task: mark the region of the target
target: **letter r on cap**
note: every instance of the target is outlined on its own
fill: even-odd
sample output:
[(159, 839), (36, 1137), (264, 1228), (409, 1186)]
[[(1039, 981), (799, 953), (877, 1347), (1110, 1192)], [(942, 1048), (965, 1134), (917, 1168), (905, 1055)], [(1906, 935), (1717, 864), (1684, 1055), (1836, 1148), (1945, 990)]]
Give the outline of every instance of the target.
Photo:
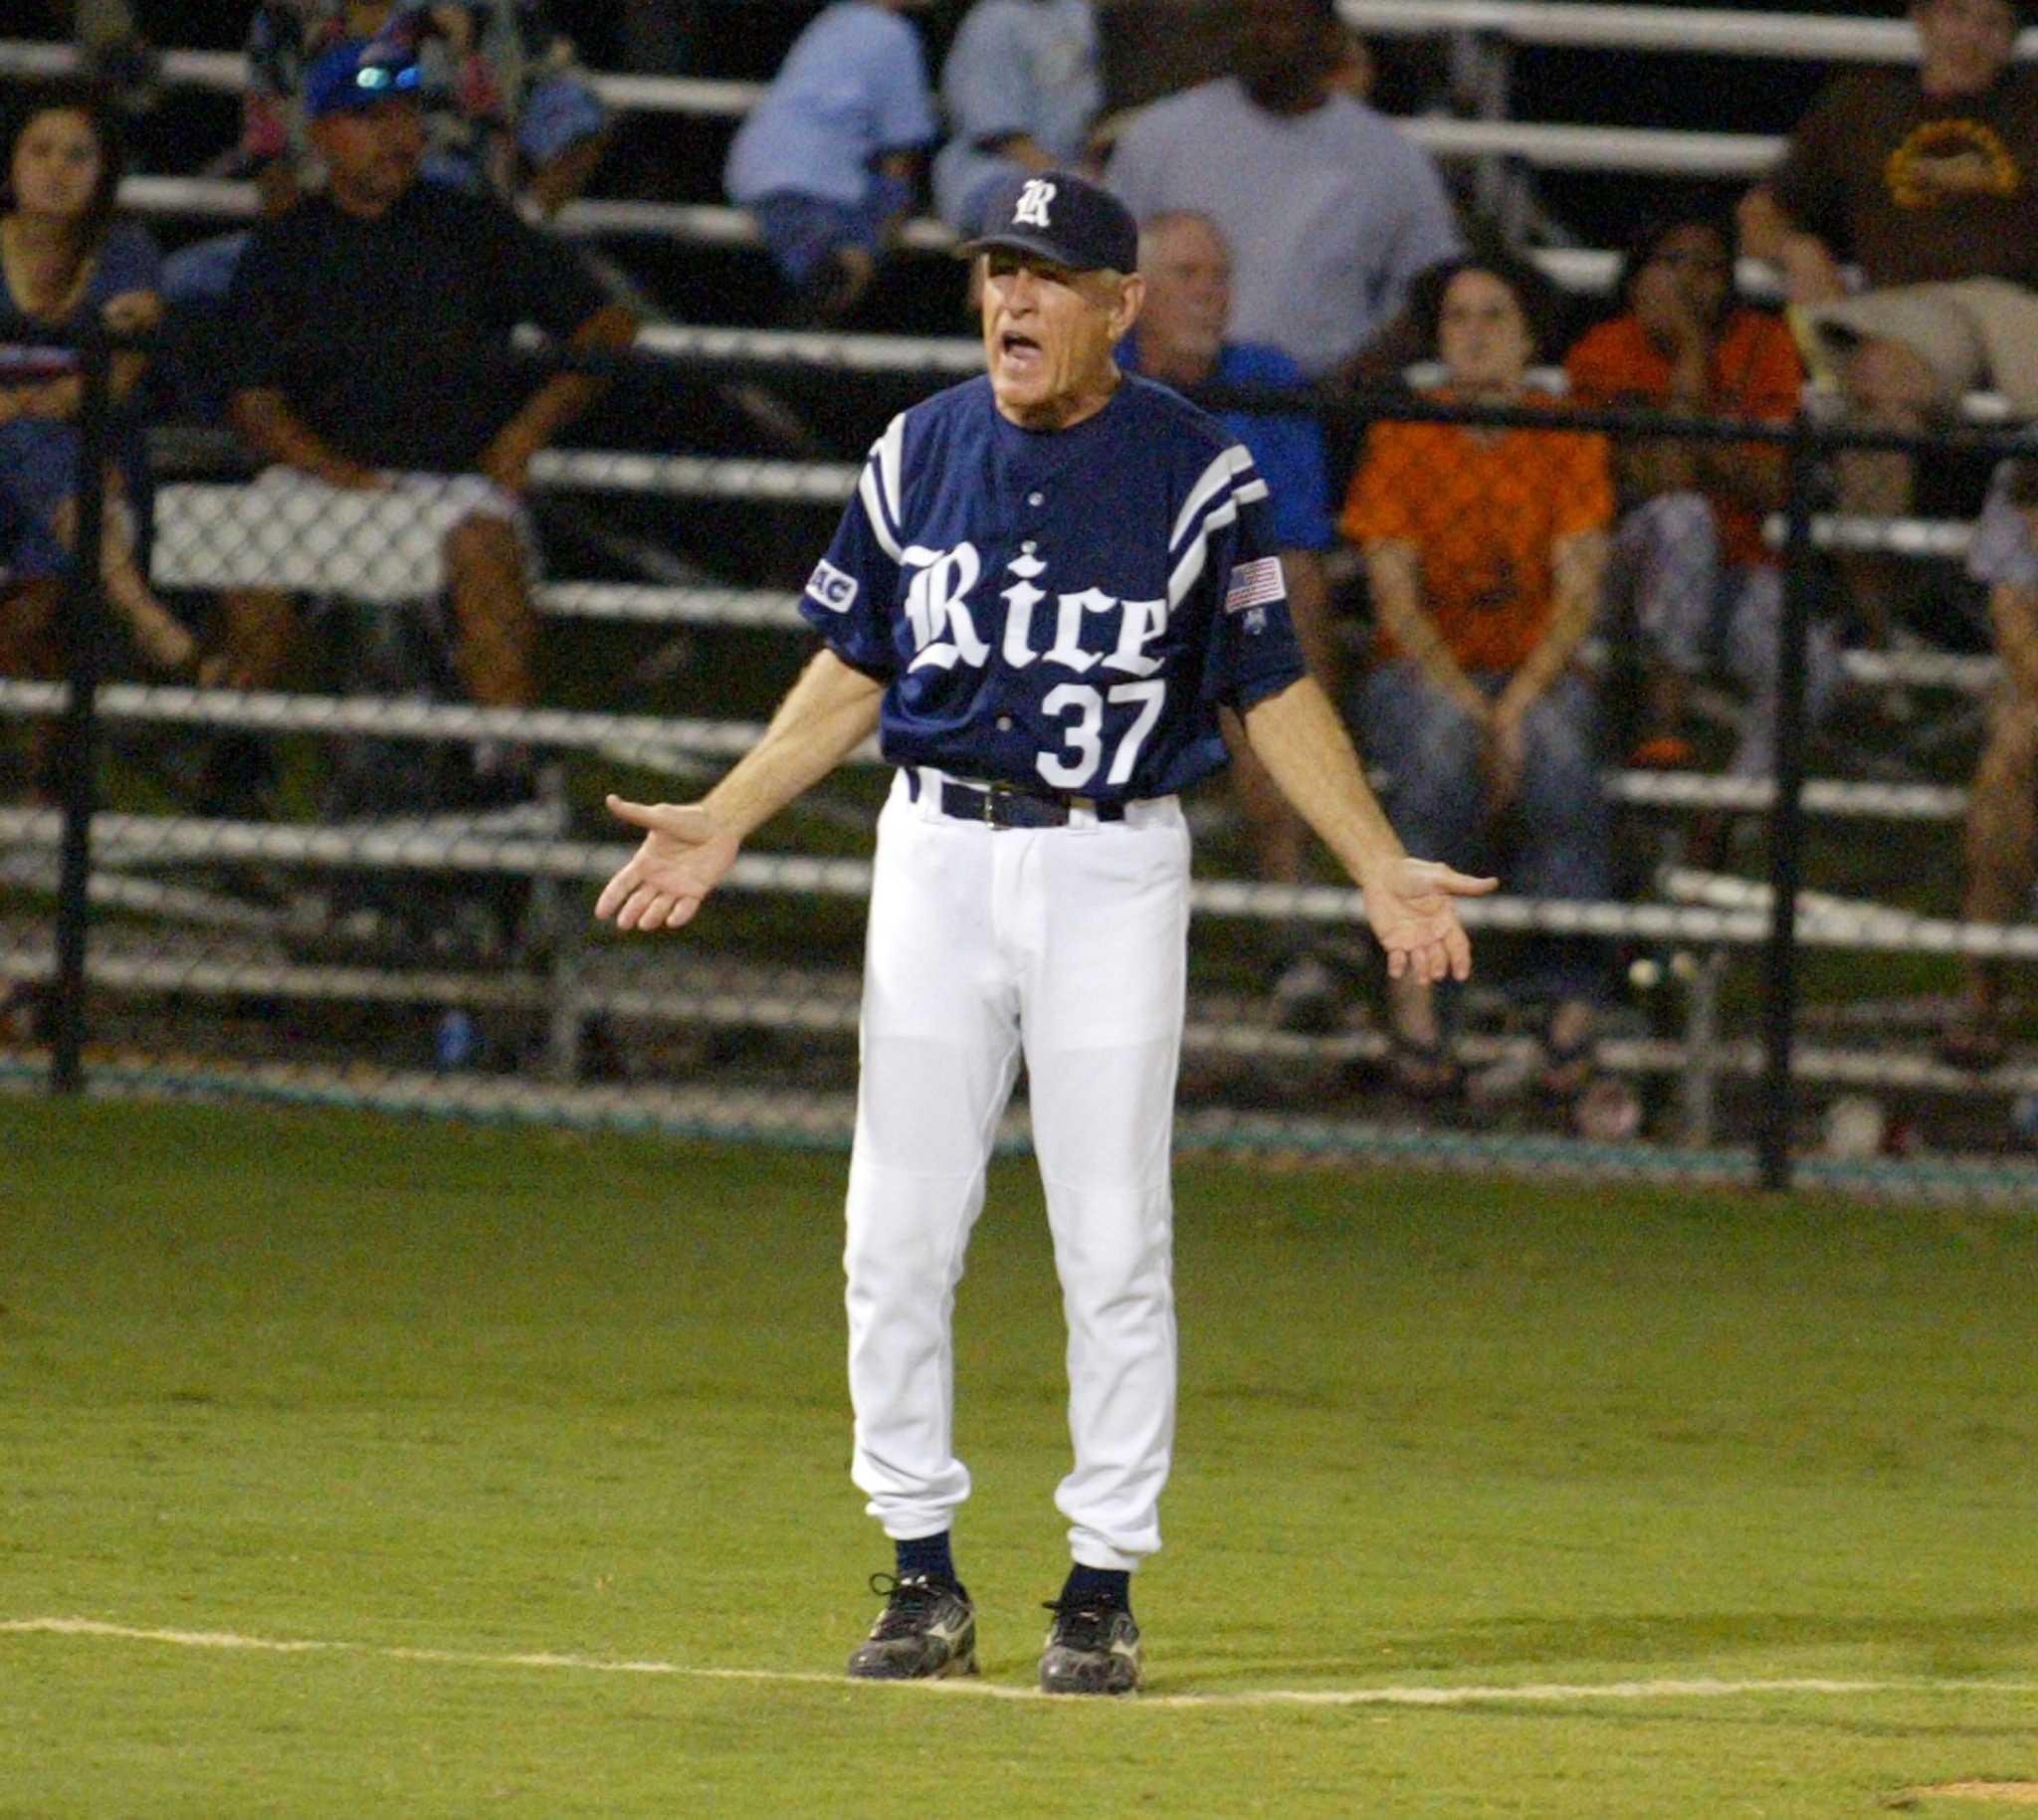
[(1031, 179), (1025, 183), (1015, 208), (1014, 225), (1030, 225), (1045, 229), (1051, 227), (1048, 206), (1057, 193), (1057, 185), (1044, 179)]

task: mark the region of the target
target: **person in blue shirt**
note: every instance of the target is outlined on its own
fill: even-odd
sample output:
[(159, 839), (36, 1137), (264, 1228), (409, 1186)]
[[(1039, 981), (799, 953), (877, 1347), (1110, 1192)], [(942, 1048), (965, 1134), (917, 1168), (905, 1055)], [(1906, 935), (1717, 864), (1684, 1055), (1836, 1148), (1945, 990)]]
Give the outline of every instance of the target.
[[(1214, 221), (1195, 211), (1171, 211), (1141, 224), (1140, 256), (1147, 297), (1137, 327), (1120, 344), (1119, 359), (1126, 369), (1187, 392), (1206, 385), (1302, 389), (1306, 382), (1298, 363), (1275, 346), (1227, 339), (1231, 310), (1231, 261), (1224, 237)], [(1308, 415), (1220, 411), (1218, 417), (1248, 450), (1269, 487), (1274, 540), (1281, 552), (1296, 633), (1312, 672), (1335, 701), (1341, 699), (1339, 650), (1330, 625), (1324, 555), (1335, 542), (1325, 447), (1320, 422)], [(1303, 883), (1306, 830), (1247, 747), (1234, 753), (1233, 776), (1260, 878), (1267, 883)], [(1336, 1014), (1338, 980), (1329, 961), (1298, 935), (1274, 990), (1284, 1021), (1295, 1027), (1322, 1026)]]
[(954, 1448), (952, 1306), (991, 1151), (1022, 1060), (1067, 1321), (1073, 1469), (1057, 1492), (1073, 1561), (1039, 1670), (1049, 1694), (1121, 1695), (1140, 1685), (1141, 1637), (1130, 1610), (1130, 1573), (1160, 1545), (1158, 1504), (1171, 1459), (1176, 1390), (1169, 1164), (1176, 1070), (1185, 1011), (1190, 841), (1178, 794), (1226, 762), (1219, 713), (1233, 714), (1274, 778), (1359, 883), (1391, 976), (1465, 977), (1471, 954), (1453, 901), (1494, 886), (1408, 856), (1376, 804), (1335, 710), (1305, 669), (1272, 536), (1265, 480), (1226, 427), (1163, 386), (1121, 372), (1113, 351), (1141, 308), (1137, 228), (1121, 203), (1075, 172), (1019, 174), (992, 193), (974, 254), (987, 372), (892, 419), (801, 601), (822, 645), (750, 752), (697, 805), (608, 803), (646, 838), (595, 906), (623, 931), (681, 928), (728, 872), (745, 837), (875, 734), (898, 774), (880, 821), (872, 885), (846, 1245), (855, 1481), (897, 1551), (886, 1609), (848, 1664), (859, 1679), (929, 1679), (972, 1672), (976, 1614), (957, 1573), (949, 1528), (971, 1486)]
[[(64, 85), (30, 98), (7, 136), (0, 193), (0, 673), (49, 671), (63, 576), (70, 566), (80, 531), (79, 482), (84, 456), (82, 365), (76, 342), (96, 324), (119, 336), (144, 333), (160, 320), (159, 252), (144, 229), (115, 212), (122, 165), (117, 122), (102, 95), (83, 85)], [(134, 397), (147, 357), (129, 346), (114, 354), (110, 373), (111, 445), (101, 558), (105, 593), (150, 669), (167, 674), (187, 670), (196, 655), (192, 637), (148, 586), (142, 550), (149, 492), (142, 419)], [(28, 332), (17, 342), (5, 333), (16, 325)]]
[(842, 0), (821, 13), (798, 37), (772, 84), (736, 132), (723, 171), (729, 200), (751, 213), (775, 262), (808, 313), (822, 320), (840, 319), (868, 290), (881, 254), (911, 208), (920, 153), (938, 134), (919, 38), (902, 14), (926, 0)]
[(975, 233), (989, 187), (1016, 174), (1085, 163), (1090, 132), (1104, 102), (1097, 20), (1092, 0), (977, 0), (964, 18), (941, 70), (941, 98), (950, 135), (933, 163), (934, 202), (939, 217), (963, 235)]

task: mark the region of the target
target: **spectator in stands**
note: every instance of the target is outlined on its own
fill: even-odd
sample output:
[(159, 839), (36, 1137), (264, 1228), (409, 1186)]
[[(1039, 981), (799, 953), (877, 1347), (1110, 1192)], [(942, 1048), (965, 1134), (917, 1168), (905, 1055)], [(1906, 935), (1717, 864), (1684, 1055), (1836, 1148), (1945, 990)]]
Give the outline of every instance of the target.
[[(425, 5), (419, 0), (262, 0), (255, 10), (247, 44), (248, 84), (243, 100), (242, 161), (256, 180), (265, 216), (281, 215), (323, 180), (308, 129), (303, 87), (306, 69), (323, 52), (346, 38), (383, 39), (418, 63), (428, 131), (425, 176), (457, 186), (491, 188), (548, 220), (585, 187), (609, 142), (605, 111), (587, 79), (573, 68), (571, 44), (551, 31), (537, 0), (498, 6), (477, 4)], [(248, 236), (238, 232), (193, 243), (171, 255), (165, 266), (165, 295), (176, 304), (215, 308), (229, 288)]]
[[(306, 70), (306, 99), (313, 146), (328, 170), (326, 190), (256, 231), (236, 278), (229, 310), (244, 327), (234, 366), (233, 420), (248, 444), (278, 466), (241, 497), (247, 522), (218, 534), (251, 534), (266, 524), (314, 521), (337, 506), (334, 494), (388, 494), (391, 524), (425, 522), (442, 538), (461, 680), (480, 704), (512, 707), (532, 702), (535, 621), (525, 579), (527, 523), (520, 501), (532, 459), (599, 389), (591, 378), (562, 373), (530, 391), (510, 362), (513, 331), (528, 320), (574, 350), (620, 348), (634, 336), (635, 320), (603, 296), (576, 258), (495, 198), (420, 180), (426, 136), (411, 64), (383, 42), (348, 40), (324, 53)], [(281, 670), (295, 625), (286, 595), (248, 591), (227, 598), (228, 646), (211, 668), (213, 681), (260, 687)]]
[[(1695, 761), (1684, 723), (1688, 685), (1721, 650), (1749, 697), (1732, 773), (1765, 776), (1773, 767), (1775, 649), (1782, 608), (1781, 572), (1762, 535), (1762, 516), (1780, 505), (1783, 455), (1773, 445), (1689, 442), (1619, 444), (1616, 463), (1623, 509), (1608, 573), (1617, 624), (1632, 624), (1642, 640), (1645, 698), (1635, 764), (1679, 768)], [(1732, 290), (1736, 248), (1731, 223), (1708, 215), (1655, 223), (1638, 237), (1621, 276), (1624, 312), (1586, 332), (1565, 363), (1573, 397), (1587, 406), (1643, 406), (1685, 414), (1788, 421), (1798, 410), (1804, 374), (1791, 334), (1777, 317), (1736, 303)], [(1815, 716), (1838, 683), (1838, 656), (1830, 626), (1814, 626), (1809, 668)]]
[[(1987, 381), (2003, 390), (2021, 416), (2038, 414), (2038, 78), (2011, 65), (2020, 9), (2008, 0), (1916, 0), (1909, 10), (1922, 42), (1917, 68), (1864, 70), (1836, 78), (1815, 101), (1775, 170), (1740, 205), (1741, 238), (1748, 253), (1778, 265), (1814, 369), (1838, 382), (1866, 427), (1917, 431), (1946, 412), (1961, 394)], [(1910, 506), (1911, 462), (1903, 455), (1851, 451), (1839, 464), (1843, 508), (1896, 515)], [(1902, 573), (1889, 558), (1868, 555), (1844, 563), (1855, 606), (1878, 642), (1889, 624)], [(1849, 297), (1843, 261), (1858, 267), (1864, 290)]]
[[(1340, 529), (1363, 548), (1378, 627), (1372, 667), (1359, 702), (1358, 727), (1370, 761), (1386, 766), (1396, 821), (1459, 864), (1504, 830), (1512, 839), (1511, 886), (1528, 899), (1597, 900), (1610, 894), (1609, 834), (1596, 752), (1596, 697), (1573, 661), (1598, 609), (1614, 503), (1607, 449), (1599, 437), (1561, 432), (1379, 421), (1351, 487)], [(1518, 407), (1535, 402), (1525, 381), (1541, 339), (1545, 292), (1536, 273), (1508, 259), (1452, 264), (1422, 282), (1415, 304), (1446, 374), (1441, 399)], [(1587, 1085), (1599, 970), (1589, 945), (1557, 943), (1550, 947), (1542, 1087), (1555, 1098), (1572, 1099)], [(1394, 1079), (1416, 1098), (1449, 1094), (1460, 1084), (1442, 1014), (1428, 986), (1404, 978), (1387, 986)]]
[(1333, 0), (1245, 0), (1233, 75), (1157, 102), (1119, 130), (1108, 181), (1141, 220), (1180, 209), (1208, 214), (1232, 249), (1235, 284), (1234, 331), (1244, 340), (1277, 346), (1316, 379), (1350, 362), (1397, 312), (1415, 276), (1458, 253), (1461, 243), (1443, 186), (1427, 156), (1381, 115), (1331, 85), (1346, 53)]
[[(1119, 359), (1127, 369), (1187, 392), (1211, 384), (1297, 389), (1305, 382), (1295, 362), (1277, 348), (1229, 339), (1231, 276), (1228, 248), (1214, 222), (1202, 214), (1178, 210), (1141, 223), (1139, 263), (1147, 294), (1136, 327), (1120, 345)], [(1282, 556), (1297, 634), (1313, 673), (1336, 699), (1338, 667), (1328, 614), (1324, 555), (1335, 542), (1325, 450), (1321, 427), (1312, 416), (1226, 411), (1222, 418), (1251, 454), (1271, 493), (1275, 536)], [(1269, 883), (1298, 884), (1304, 879), (1304, 828), (1243, 742), (1234, 742), (1233, 777), (1253, 841), (1259, 876)], [(1325, 961), (1303, 943), (1277, 983), (1276, 998), (1289, 1022), (1321, 1025), (1335, 1010), (1336, 978)]]
[(1090, 133), (1103, 101), (1097, 22), (1092, 0), (977, 0), (963, 20), (942, 68), (941, 95), (950, 136), (933, 163), (934, 201), (939, 216), (965, 238), (978, 230), (981, 199), (989, 186), (1018, 170), (1086, 168)]
[(927, 0), (837, 0), (802, 31), (769, 89), (736, 132), (724, 167), (728, 198), (752, 214), (779, 270), (796, 294), (802, 313), (821, 320), (839, 320), (862, 299), (912, 206), (921, 155), (938, 133), (918, 35), (902, 16)]
[(418, 60), (430, 144), (423, 171), (430, 178), (524, 197), (537, 214), (548, 219), (583, 189), (608, 141), (605, 111), (588, 81), (573, 68), (571, 46), (554, 32), (537, 0), (516, 0), (516, 4), (422, 4), (417, 0), (266, 0), (257, 7), (248, 38), (249, 85), (244, 98), (243, 155), (262, 188), (266, 212), (281, 213), (316, 175), (304, 104), (303, 72), (322, 52), (345, 38), (388, 38)]
[[(2038, 850), (2038, 478), (2027, 463), (2006, 463), (1998, 472), (1969, 546), (1968, 572), (1990, 587), (1990, 609), (2005, 676), (1991, 709), (1987, 741), (1974, 775), (1965, 835), (1964, 917), (1979, 922), (2010, 923), (2029, 918)], [(1955, 1065), (1979, 1070), (1998, 1066), (2006, 1057), (2000, 962), (1969, 959), (1961, 1008), (1941, 1039), (1944, 1053)]]
[(142, 112), (156, 104), (159, 59), (141, 35), (130, 0), (53, 0), (50, 9), (61, 29), (73, 36), (84, 55), (84, 68), (90, 80), (108, 93), (127, 112)]
[[(114, 213), (122, 162), (113, 118), (100, 93), (80, 87), (57, 90), (29, 101), (8, 141), (0, 227), (0, 319), (43, 336), (80, 336), (97, 324), (121, 335), (146, 331), (159, 317), (157, 249), (145, 230)], [(77, 347), (25, 341), (0, 346), (0, 567), (9, 577), (0, 596), (0, 669), (16, 674), (48, 672), (59, 605), (59, 579), (77, 542), (83, 385)], [(193, 639), (152, 593), (136, 561), (131, 502), (147, 501), (146, 470), (133, 394), (145, 357), (124, 351), (114, 358), (111, 385), (117, 460), (108, 468), (102, 568), (106, 594), (149, 667), (169, 673), (183, 669), (194, 657)]]

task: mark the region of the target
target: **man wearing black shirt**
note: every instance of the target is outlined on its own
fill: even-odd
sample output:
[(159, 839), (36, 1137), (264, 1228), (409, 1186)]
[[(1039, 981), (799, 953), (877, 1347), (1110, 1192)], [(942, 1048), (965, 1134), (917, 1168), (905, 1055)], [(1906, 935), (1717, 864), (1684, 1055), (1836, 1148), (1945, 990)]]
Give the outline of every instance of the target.
[[(635, 335), (635, 318), (606, 301), (578, 260), (493, 198), (420, 181), (424, 136), (412, 65), (380, 44), (351, 40), (324, 53), (306, 74), (306, 101), (313, 141), (328, 171), (327, 190), (257, 230), (240, 264), (228, 308), (239, 339), (231, 416), (254, 449), (288, 469), (257, 484), (268, 493), (384, 493), (403, 497), (443, 539), (445, 575), (459, 632), (458, 669), (476, 701), (488, 706), (524, 706), (532, 701), (535, 619), (526, 584), (521, 495), (532, 458), (592, 398), (595, 380), (562, 373), (530, 391), (510, 360), (512, 332), (526, 320), (574, 350), (624, 347)], [(209, 679), (248, 688), (274, 680), (295, 627), (287, 596), (267, 590), (228, 597), (228, 642)]]

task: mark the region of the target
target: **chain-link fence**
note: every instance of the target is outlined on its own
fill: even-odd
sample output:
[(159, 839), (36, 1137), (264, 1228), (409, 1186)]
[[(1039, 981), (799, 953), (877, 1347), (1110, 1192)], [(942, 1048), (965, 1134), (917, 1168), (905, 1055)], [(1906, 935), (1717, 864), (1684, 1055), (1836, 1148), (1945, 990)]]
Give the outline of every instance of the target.
[[(538, 456), (520, 493), (479, 476), (399, 477), (350, 488), (252, 464), (225, 437), (158, 436), (141, 463), (105, 393), (110, 348), (90, 346), (62, 485), (5, 483), (13, 565), (0, 589), (0, 1072), (18, 1084), (288, 1098), (839, 1143), (851, 1130), (867, 843), (888, 774), (867, 750), (764, 831), (707, 916), (683, 937), (622, 942), (591, 922), (592, 892), (627, 853), (602, 792), (686, 800), (749, 746), (807, 650), (795, 595), (888, 413), (967, 366), (957, 345), (698, 332), (605, 366), (614, 390), (575, 448)], [(1504, 896), (1469, 906), (1481, 967), (1470, 989), (1429, 1002), (1386, 989), (1347, 889), (1250, 786), (1215, 780), (1189, 804), (1199, 852), (1180, 1128), (1183, 1142), (1784, 1180), (1790, 1174), (2038, 1200), (2028, 1143), (2038, 1078), (2001, 965), (2038, 957), (2029, 911), (2031, 697), (2004, 683), (1991, 628), (2038, 598), (2037, 554), (2007, 432), (1865, 435), (1810, 410), (1775, 426), (1394, 394), (1326, 422), (1352, 459), (1329, 547), (1298, 541), (1325, 596), (1305, 630), (1410, 845), (1502, 873)], [(1908, 498), (1853, 510), (1844, 461), (1863, 452), (1910, 463)], [(1214, 406), (1308, 423), (1318, 401), (1231, 393)], [(1997, 813), (1969, 816), (1977, 762)]]

